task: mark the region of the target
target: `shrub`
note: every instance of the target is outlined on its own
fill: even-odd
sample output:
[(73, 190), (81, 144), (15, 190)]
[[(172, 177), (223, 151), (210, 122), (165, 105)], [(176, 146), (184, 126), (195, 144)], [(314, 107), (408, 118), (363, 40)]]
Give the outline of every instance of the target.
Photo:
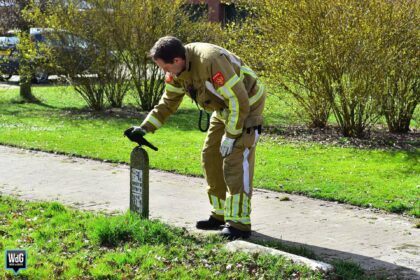
[(104, 77), (106, 81), (105, 88), (105, 95), (109, 104), (115, 108), (120, 108), (123, 106), (123, 102), (126, 95), (130, 90), (132, 86), (129, 75), (126, 68), (123, 64), (117, 63), (110, 63), (108, 66), (107, 71), (104, 71)]
[[(113, 36), (118, 36), (112, 33), (112, 26), (106, 20), (108, 19), (103, 15), (111, 12), (107, 7), (100, 5), (94, 1), (88, 1), (94, 7), (84, 13), (88, 15), (88, 19), (83, 20), (76, 25), (80, 27), (75, 31), (94, 43), (94, 55), (95, 59), (90, 72), (97, 73), (105, 97), (111, 107), (122, 107), (125, 96), (131, 90), (132, 86), (129, 73), (123, 62), (120, 58), (120, 54), (116, 50), (116, 46), (111, 38)], [(85, 28), (83, 22), (89, 22), (90, 28)]]
[[(248, 6), (248, 18), (244, 22), (230, 24), (227, 29), (230, 39), (228, 43), (229, 47), (241, 56), (261, 75), (271, 78), (272, 81), (292, 95), (303, 108), (304, 118), (308, 120), (311, 127), (325, 127), (330, 113), (330, 104), (323, 93), (322, 81), (317, 77), (320, 73), (319, 66), (312, 60), (318, 55), (315, 47), (317, 43), (307, 36), (306, 41), (302, 38), (295, 37), (295, 39), (303, 39), (299, 42), (287, 42), (289, 29), (284, 25), (292, 25), (292, 21), (300, 20), (300, 15), (292, 15), (293, 12), (285, 13), (280, 9), (285, 6), (275, 1), (264, 1), (256, 3), (246, 0), (241, 3)], [(312, 52), (304, 52), (308, 49), (312, 49)], [(284, 22), (287, 16), (289, 22)]]
[[(74, 88), (83, 98), (86, 102), (89, 108), (99, 111), (105, 108), (105, 104), (106, 88), (110, 82), (108, 77), (114, 74), (109, 70), (113, 68), (114, 63), (107, 58), (109, 53), (107, 48), (102, 46), (98, 47), (89, 40), (82, 39), (83, 33), (78, 31), (76, 25), (71, 29), (71, 38), (76, 38), (69, 43), (72, 47), (73, 51), (69, 52), (65, 48), (57, 50), (54, 54), (55, 65), (60, 73), (64, 73), (67, 79)], [(85, 44), (81, 50), (77, 45), (80, 43)], [(77, 37), (73, 37), (73, 34), (78, 34)], [(67, 39), (63, 41), (69, 42)]]
[(186, 42), (193, 39), (198, 40), (215, 41), (211, 39), (216, 37), (221, 33), (218, 24), (213, 24), (200, 20), (192, 22), (183, 9), (184, 1), (148, 0), (143, 0), (115, 1), (111, 2), (103, 0), (94, 0), (90, 2), (95, 5), (98, 18), (103, 19), (103, 24), (107, 26), (108, 34), (108, 38), (118, 54), (119, 59), (129, 73), (139, 106), (144, 110), (151, 110), (158, 102), (163, 92), (164, 88), (163, 74), (148, 56), (148, 52), (158, 38), (167, 35), (172, 35), (177, 36)]
[(409, 131), (410, 122), (416, 107), (420, 100), (420, 94), (419, 90), (420, 84), (418, 49), (419, 44), (418, 27), (420, 23), (419, 15), (420, 9), (420, 3), (417, 1), (378, 1), (379, 9), (376, 15), (381, 31), (379, 45), (381, 60), (384, 61), (383, 70), (386, 74), (385, 81), (385, 86), (382, 92), (381, 101), (382, 112), (385, 117), (390, 132), (395, 132), (404, 133)]
[[(254, 58), (250, 61), (254, 68), (271, 77), (282, 87), (292, 94), (299, 103), (306, 111), (313, 126), (322, 126), (326, 124), (331, 109), (344, 136), (363, 136), (368, 128), (377, 122), (383, 111), (389, 120), (392, 114), (399, 122), (408, 123), (418, 101), (418, 62), (416, 58), (418, 42), (417, 30), (418, 22), (418, 1), (392, 1), (380, 0), (370, 1), (342, 0), (301, 0), (297, 1), (287, 0), (278, 1), (268, 0), (257, 2), (245, 0), (241, 2), (251, 6), (255, 12), (252, 17), (238, 26), (232, 25), (228, 32), (232, 38), (229, 42), (238, 53), (253, 54)], [(401, 70), (397, 65), (403, 66)]]

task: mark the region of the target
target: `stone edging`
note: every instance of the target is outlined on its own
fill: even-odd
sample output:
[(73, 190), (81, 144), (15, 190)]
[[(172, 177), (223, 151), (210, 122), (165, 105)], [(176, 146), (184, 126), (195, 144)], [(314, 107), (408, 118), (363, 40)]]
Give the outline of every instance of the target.
[(251, 253), (268, 254), (276, 256), (282, 256), (293, 261), (293, 262), (307, 266), (312, 270), (316, 271), (320, 271), (326, 273), (333, 271), (335, 269), (332, 265), (322, 262), (313, 260), (300, 256), (292, 254), (275, 249), (240, 240), (238, 240), (227, 243), (225, 247), (228, 251), (233, 252), (241, 251), (242, 252)]

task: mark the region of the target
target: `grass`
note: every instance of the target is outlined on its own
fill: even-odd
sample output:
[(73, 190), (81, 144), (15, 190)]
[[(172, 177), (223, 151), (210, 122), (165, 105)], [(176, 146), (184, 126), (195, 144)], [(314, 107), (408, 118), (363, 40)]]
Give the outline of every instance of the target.
[(30, 203), (6, 197), (0, 196), (0, 211), (1, 215), (0, 232), (0, 250), (21, 248), (27, 250), (28, 258), (27, 270), (20, 271), (17, 277), (4, 269), (4, 262), (1, 266), (0, 279), (169, 279), (295, 279), (295, 275), (300, 275), (301, 279), (324, 279), (321, 273), (311, 271), (306, 267), (294, 264), (290, 261), (280, 257), (257, 255), (249, 255), (242, 253), (229, 253), (223, 249), (224, 241), (215, 236), (199, 237), (189, 235), (183, 230), (171, 227), (158, 221), (143, 220), (136, 216), (129, 214), (113, 216), (83, 212), (67, 208), (57, 203), (35, 202)]
[[(327, 275), (309, 270), (307, 267), (295, 264), (282, 257), (228, 252), (223, 248), (226, 241), (215, 235), (205, 237), (190, 235), (184, 230), (172, 227), (155, 220), (145, 220), (129, 213), (112, 216), (72, 209), (55, 202), (28, 202), (0, 195), (0, 251), (19, 248), (27, 251), (28, 261), (26, 270), (22, 270), (16, 275), (4, 269), (4, 263), (0, 264), (0, 279), (303, 279), (326, 279), (330, 280), (347, 279), (364, 280), (387, 279), (368, 275), (356, 264), (346, 261), (334, 261), (335, 271)], [(266, 243), (264, 245), (316, 259), (320, 258), (304, 247), (295, 247), (279, 243)]]
[[(365, 150), (324, 145), (313, 143), (290, 143), (280, 138), (264, 135), (257, 150), (256, 174), (254, 183), (256, 187), (291, 193), (297, 193), (317, 198), (342, 202), (367, 207), (373, 207), (396, 213), (404, 213), (420, 217), (420, 174), (419, 151)], [(117, 162), (128, 162), (131, 149), (135, 146), (122, 136), (122, 132), (131, 125), (140, 123), (142, 119), (113, 114), (94, 114), (85, 109), (83, 100), (69, 87), (40, 87), (34, 89), (35, 95), (43, 101), (43, 105), (18, 103), (18, 90), (0, 90), (0, 143), (88, 157)], [(178, 112), (156, 133), (146, 137), (160, 149), (159, 152), (149, 151), (151, 167), (183, 174), (202, 176), (200, 160), (202, 147), (205, 134), (198, 131), (197, 127), (198, 111), (187, 97)], [(275, 97), (269, 96), (266, 116), (268, 120), (277, 120), (278, 124), (294, 122), (287, 100), (281, 102)]]

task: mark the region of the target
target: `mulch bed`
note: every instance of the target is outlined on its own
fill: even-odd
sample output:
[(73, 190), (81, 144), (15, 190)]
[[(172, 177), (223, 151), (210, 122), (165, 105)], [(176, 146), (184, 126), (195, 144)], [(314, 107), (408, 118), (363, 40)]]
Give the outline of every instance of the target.
[(383, 149), (415, 151), (420, 148), (420, 131), (413, 129), (408, 133), (404, 134), (394, 133), (389, 133), (385, 127), (380, 126), (376, 126), (367, 131), (364, 138), (357, 138), (343, 137), (340, 131), (339, 127), (331, 126), (324, 128), (311, 128), (304, 126), (293, 125), (295, 126), (277, 127), (265, 127), (264, 132), (274, 139), (278, 138), (283, 139), (289, 142), (315, 142), (320, 144), (324, 144), (348, 147), (353, 147), (367, 149)]

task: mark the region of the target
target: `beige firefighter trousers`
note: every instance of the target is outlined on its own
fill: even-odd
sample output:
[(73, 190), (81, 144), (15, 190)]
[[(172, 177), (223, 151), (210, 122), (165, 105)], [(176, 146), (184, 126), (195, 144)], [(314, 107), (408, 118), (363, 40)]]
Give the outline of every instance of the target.
[(254, 165), (255, 159), (255, 150), (259, 135), (258, 130), (254, 128), (245, 129), (240, 137), (235, 141), (232, 153), (223, 159), (220, 150), (221, 139), (225, 131), (225, 124), (223, 120), (217, 113), (213, 113), (210, 121), (210, 125), (209, 129), (202, 153), (202, 163), (206, 180), (208, 184), (208, 194), (212, 209), (212, 216), (217, 219), (226, 222), (231, 226), (244, 231), (251, 231), (251, 225), (250, 217), (251, 209), (251, 201), (253, 186)]

